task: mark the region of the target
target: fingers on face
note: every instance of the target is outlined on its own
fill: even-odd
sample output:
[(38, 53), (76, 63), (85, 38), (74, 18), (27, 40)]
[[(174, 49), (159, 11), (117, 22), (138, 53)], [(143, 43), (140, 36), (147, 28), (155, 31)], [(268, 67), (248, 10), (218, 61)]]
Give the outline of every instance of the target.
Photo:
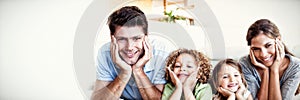
[(226, 90), (222, 87), (220, 87), (219, 86), (218, 91), (223, 94)]
[(116, 39), (113, 34), (111, 37), (112, 40), (110, 48), (111, 48), (111, 54), (113, 55), (111, 55), (114, 60), (118, 59), (117, 58), (115, 58), (119, 56), (118, 51), (118, 47)]
[(280, 54), (279, 51), (280, 53), (279, 48), (279, 44), (277, 39), (275, 39), (275, 49), (277, 57), (278, 58)]
[(112, 41), (110, 45), (111, 55), (114, 61), (115, 57), (114, 59), (115, 55), (114, 57), (115, 51), (115, 40), (113, 34), (111, 37), (111, 41)]
[(241, 82), (240, 81), (239, 88), (239, 89), (244, 90), (245, 88), (244, 84)]
[(277, 39), (275, 39), (275, 41), (276, 47), (275, 45), (276, 54), (279, 55), (280, 58), (283, 58), (285, 54), (284, 53), (284, 46), (282, 42), (283, 41), (281, 41)]
[(170, 70), (171, 65), (171, 63), (167, 68), (169, 72), (171, 72), (171, 68)]
[(170, 74), (175, 75), (175, 74), (171, 69), (172, 64), (170, 64), (167, 68)]
[(115, 52), (118, 50), (118, 46), (116, 40), (116, 39), (113, 35), (113, 41), (114, 47), (113, 51), (117, 54), (119, 53)]
[(148, 55), (150, 59), (152, 56), (152, 48), (149, 42), (148, 37), (149, 36), (146, 36), (144, 37), (143, 46), (145, 50), (145, 55)]
[(256, 63), (256, 58), (255, 58), (253, 50), (250, 49), (250, 58), (252, 62), (252, 63)]

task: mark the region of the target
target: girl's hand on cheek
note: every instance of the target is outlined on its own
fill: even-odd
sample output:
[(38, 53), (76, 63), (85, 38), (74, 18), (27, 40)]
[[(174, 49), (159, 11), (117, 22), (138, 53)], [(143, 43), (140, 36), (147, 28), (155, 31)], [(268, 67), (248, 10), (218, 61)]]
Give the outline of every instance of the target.
[(226, 97), (235, 96), (235, 93), (223, 88), (224, 87), (218, 87), (217, 91), (222, 94), (222, 95)]
[(246, 90), (245, 85), (241, 82), (239, 82), (239, 88), (236, 93), (236, 96), (238, 100), (244, 99), (243, 98), (243, 96)]

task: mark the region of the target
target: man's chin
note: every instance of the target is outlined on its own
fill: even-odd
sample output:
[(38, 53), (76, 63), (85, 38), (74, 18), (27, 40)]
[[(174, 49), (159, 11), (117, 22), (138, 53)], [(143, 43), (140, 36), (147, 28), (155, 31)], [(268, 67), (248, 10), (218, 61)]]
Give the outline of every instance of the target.
[(137, 61), (133, 61), (129, 60), (130, 61), (126, 61), (127, 64), (132, 66), (133, 65), (137, 63)]

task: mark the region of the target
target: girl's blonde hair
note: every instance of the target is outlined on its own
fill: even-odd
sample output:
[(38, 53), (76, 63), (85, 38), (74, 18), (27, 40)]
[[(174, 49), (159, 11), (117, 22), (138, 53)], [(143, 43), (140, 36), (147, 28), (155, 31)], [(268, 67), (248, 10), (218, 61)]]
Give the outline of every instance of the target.
[[(196, 62), (196, 64), (199, 68), (200, 66), (198, 73), (198, 81), (202, 83), (207, 83), (208, 78), (209, 79), (211, 68), (212, 65), (210, 64), (210, 60), (202, 53), (195, 50), (191, 50), (183, 48), (179, 48), (181, 49), (176, 50), (172, 52), (171, 52), (166, 61), (166, 69), (169, 65), (172, 72), (174, 69), (175, 63), (178, 56), (182, 54), (188, 54), (194, 57)], [(171, 77), (170, 79), (169, 73), (170, 72), (166, 71), (166, 80), (169, 82), (171, 82)]]

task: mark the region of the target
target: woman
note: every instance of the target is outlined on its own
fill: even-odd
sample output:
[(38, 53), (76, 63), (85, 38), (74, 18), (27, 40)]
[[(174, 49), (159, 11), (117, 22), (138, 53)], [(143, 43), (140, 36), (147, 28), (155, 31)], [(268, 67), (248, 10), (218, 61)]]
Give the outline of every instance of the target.
[(245, 76), (248, 86), (248, 88), (252, 94), (255, 99), (264, 100), (291, 100), (297, 90), (300, 79), (300, 61), (297, 59), (290, 53), (281, 40), (281, 36), (278, 29), (276, 25), (267, 19), (261, 19), (252, 24), (248, 30), (246, 38), (249, 46), (250, 46), (250, 54), (240, 59), (240, 61), (243, 73)]

